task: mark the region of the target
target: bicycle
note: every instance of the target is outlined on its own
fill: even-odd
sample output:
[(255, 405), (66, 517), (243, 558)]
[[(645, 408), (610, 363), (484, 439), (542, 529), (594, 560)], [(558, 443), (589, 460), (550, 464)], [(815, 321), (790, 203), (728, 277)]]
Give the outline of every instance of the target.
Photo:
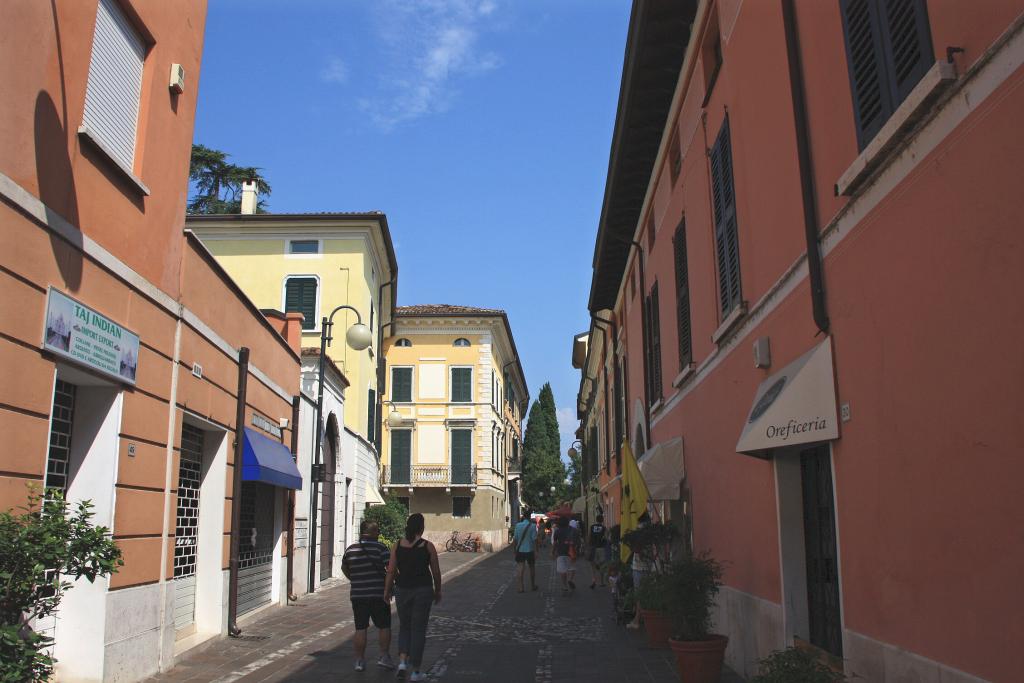
[(446, 552), (477, 552), (479, 545), (477, 538), (471, 533), (464, 536), (460, 536), (458, 531), (454, 530), (445, 545)]

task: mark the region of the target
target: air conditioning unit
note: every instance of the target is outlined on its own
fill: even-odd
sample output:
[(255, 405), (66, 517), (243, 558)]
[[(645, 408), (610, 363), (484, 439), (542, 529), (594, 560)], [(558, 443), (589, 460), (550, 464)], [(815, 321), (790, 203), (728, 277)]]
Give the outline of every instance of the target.
[(179, 94), (183, 92), (184, 86), (185, 73), (181, 64), (171, 64), (169, 82), (169, 87), (171, 91)]

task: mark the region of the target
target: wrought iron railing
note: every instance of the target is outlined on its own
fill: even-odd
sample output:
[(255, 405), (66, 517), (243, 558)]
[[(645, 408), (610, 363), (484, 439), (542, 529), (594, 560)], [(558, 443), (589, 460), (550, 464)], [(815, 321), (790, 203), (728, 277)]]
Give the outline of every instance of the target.
[(417, 486), (422, 487), (473, 486), (477, 485), (477, 468), (470, 466), (428, 465), (414, 465), (410, 467), (398, 468), (384, 466), (382, 473), (382, 485), (387, 486)]

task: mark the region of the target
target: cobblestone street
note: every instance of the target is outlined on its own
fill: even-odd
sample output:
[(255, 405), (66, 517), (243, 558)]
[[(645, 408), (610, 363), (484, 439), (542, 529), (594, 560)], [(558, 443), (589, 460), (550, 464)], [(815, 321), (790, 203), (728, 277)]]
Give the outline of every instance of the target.
[[(458, 553), (440, 553), (444, 582), (443, 602), (432, 611), (424, 665), (432, 680), (512, 682), (613, 681), (678, 682), (670, 651), (649, 649), (642, 633), (630, 633), (614, 622), (608, 590), (589, 590), (589, 569), (581, 570), (575, 595), (561, 597), (550, 558), (542, 557), (537, 566), (538, 592), (519, 594), (513, 582), (514, 568), (509, 550), (489, 556)], [(376, 668), (376, 636), (372, 625), (367, 653), (368, 667), (366, 673), (355, 673), (351, 641), (353, 631), (347, 583), (338, 583), (291, 607), (270, 609), (246, 624), (242, 638), (217, 640), (153, 681), (255, 682), (270, 681), (393, 681), (393, 672)], [(739, 683), (741, 679), (727, 672), (722, 683)], [(391, 655), (397, 656), (397, 615)]]

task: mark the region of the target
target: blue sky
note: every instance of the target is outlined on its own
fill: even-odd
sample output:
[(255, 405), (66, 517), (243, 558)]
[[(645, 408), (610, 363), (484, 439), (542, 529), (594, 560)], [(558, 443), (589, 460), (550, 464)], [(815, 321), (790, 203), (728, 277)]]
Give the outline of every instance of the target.
[(273, 190), (268, 209), (273, 212), (382, 210), (388, 215), (399, 263), (399, 304), (446, 303), (507, 309), (533, 399), (545, 381), (551, 382), (559, 412), (564, 453), (576, 424), (574, 406), (579, 376), (570, 365), (571, 338), (588, 327), (587, 302), (594, 242), (604, 189), (630, 5), (620, 0), (318, 0), (212, 0), (209, 4), (195, 134), (195, 141), (230, 153), (235, 164), (261, 166)]

